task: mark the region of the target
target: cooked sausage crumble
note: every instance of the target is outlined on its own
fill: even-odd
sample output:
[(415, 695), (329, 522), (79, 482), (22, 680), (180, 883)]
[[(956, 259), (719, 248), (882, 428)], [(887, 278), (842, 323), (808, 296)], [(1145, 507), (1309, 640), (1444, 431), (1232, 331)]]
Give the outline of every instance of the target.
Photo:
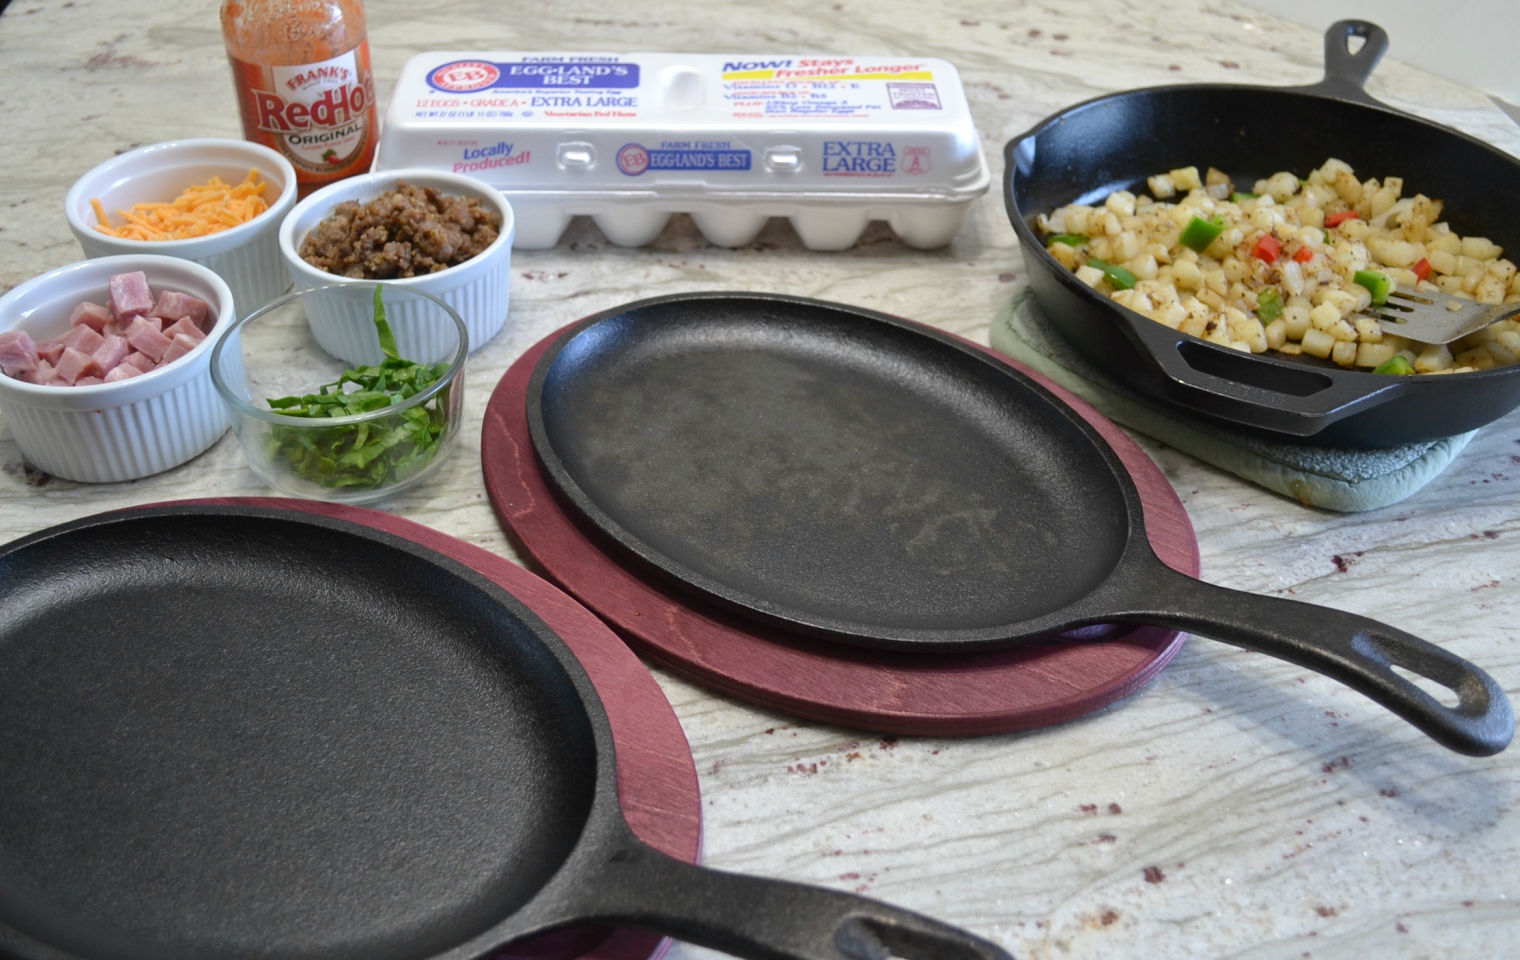
[(502, 218), (477, 198), (448, 196), (432, 188), (398, 182), (397, 188), (363, 204), (351, 200), (340, 203), (329, 216), (308, 233), (300, 248), (301, 259), (329, 273), (356, 279), (395, 279), (435, 273), (462, 263), (484, 251), (498, 236)]

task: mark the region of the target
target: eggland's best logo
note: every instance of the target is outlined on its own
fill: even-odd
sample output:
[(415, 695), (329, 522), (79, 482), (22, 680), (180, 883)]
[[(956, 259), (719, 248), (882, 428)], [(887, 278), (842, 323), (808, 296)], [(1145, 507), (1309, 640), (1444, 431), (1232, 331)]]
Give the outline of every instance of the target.
[(650, 159), (648, 151), (642, 146), (638, 144), (628, 144), (621, 148), (617, 155), (617, 166), (624, 173), (631, 176), (636, 176), (646, 171), (649, 167)]
[(459, 61), (438, 67), (429, 78), (431, 84), (439, 89), (456, 92), (468, 92), (482, 89), (490, 86), (500, 78), (501, 72), (494, 64), (480, 61)]

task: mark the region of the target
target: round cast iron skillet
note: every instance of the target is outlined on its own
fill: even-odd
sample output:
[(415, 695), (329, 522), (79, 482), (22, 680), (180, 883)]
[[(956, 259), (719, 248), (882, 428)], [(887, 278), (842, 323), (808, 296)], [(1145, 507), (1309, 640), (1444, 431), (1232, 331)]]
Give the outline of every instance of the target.
[[(1299, 362), (1269, 354), (1247, 355), (1180, 333), (1117, 304), (1082, 283), (1047, 252), (1034, 220), (1072, 202), (1096, 203), (1119, 188), (1145, 194), (1147, 176), (1180, 166), (1217, 167), (1245, 185), (1284, 169), (1304, 175), (1332, 156), (1349, 162), (1360, 176), (1403, 176), (1407, 196), (1419, 192), (1445, 201), (1445, 217), (1459, 234), (1487, 236), (1514, 251), (1520, 241), (1520, 161), (1471, 137), (1390, 108), (1368, 95), (1362, 86), (1388, 47), (1387, 33), (1372, 23), (1344, 20), (1330, 27), (1325, 40), (1326, 76), (1319, 84), (1297, 88), (1205, 84), (1155, 87), (1096, 98), (1056, 114), (1005, 145), (1004, 198), (1037, 296), (1047, 316), (1087, 358), (1153, 400), (1211, 419), (1313, 444), (1382, 447), (1455, 435), (1484, 425), (1520, 405), (1520, 364), (1454, 375), (1396, 377), (1346, 369), (1308, 357)], [(1366, 41), (1354, 55), (1347, 47), (1353, 35)]]
[[(1407, 633), (1350, 613), (1208, 585), (1165, 567), (1149, 546), (1139, 494), (1120, 460), (1090, 425), (1032, 380), (950, 337), (871, 311), (793, 297), (745, 294), (687, 294), (641, 301), (593, 316), (568, 329), (538, 361), (526, 397), (534, 450), (572, 508), (656, 571), (739, 612), (797, 631), (858, 645), (906, 649), (989, 648), (1120, 620), (1195, 632), (1291, 661), (1340, 680), (1388, 707), (1453, 750), (1483, 756), (1504, 749), (1514, 729), (1509, 701), (1492, 678), (1466, 661)], [(1457, 692), (1460, 705), (1450, 709), (1393, 670), (1396, 664)]]
[(1001, 949), (945, 925), (860, 897), (700, 869), (659, 854), (634, 838), (617, 805), (612, 733), (592, 685), (566, 646), (525, 605), (464, 566), (400, 538), (342, 521), (270, 509), (180, 506), (88, 518), (0, 547), (0, 919), (0, 955), (45, 960), (375, 960), (478, 957), (522, 936), (581, 922), (641, 927), (758, 960), (883, 960), (889, 954), (926, 960), (1008, 960)]

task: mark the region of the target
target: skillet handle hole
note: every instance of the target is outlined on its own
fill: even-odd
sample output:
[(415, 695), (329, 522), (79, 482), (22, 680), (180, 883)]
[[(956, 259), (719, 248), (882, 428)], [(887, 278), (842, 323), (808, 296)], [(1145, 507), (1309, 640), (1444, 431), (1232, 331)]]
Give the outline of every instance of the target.
[(835, 935), (835, 944), (842, 953), (853, 960), (1000, 960), (1011, 960), (1006, 954), (988, 949), (991, 945), (953, 928), (945, 928), (945, 933), (921, 928), (916, 928), (867, 917), (855, 916), (841, 924)]
[(1334, 382), (1330, 377), (1309, 368), (1298, 369), (1262, 362), (1252, 356), (1226, 349), (1217, 349), (1193, 340), (1185, 340), (1177, 345), (1178, 352), (1189, 367), (1201, 373), (1264, 390), (1299, 397), (1308, 397), (1331, 387)]
[(1460, 705), (1460, 697), (1458, 691), (1393, 662), (1389, 668), (1398, 676), (1414, 685), (1449, 709), (1454, 709)]
[(1365, 37), (1357, 34), (1349, 34), (1346, 39), (1346, 50), (1349, 55), (1354, 56), (1364, 47), (1367, 41)]

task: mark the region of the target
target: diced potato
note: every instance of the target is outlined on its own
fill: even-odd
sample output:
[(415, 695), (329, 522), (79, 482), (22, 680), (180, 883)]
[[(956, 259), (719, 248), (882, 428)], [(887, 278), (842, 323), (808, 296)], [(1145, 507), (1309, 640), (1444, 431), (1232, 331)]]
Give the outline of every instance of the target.
[(1081, 205), (1071, 205), (1064, 208), (1065, 216), (1065, 226), (1066, 232), (1085, 235), (1089, 233), (1089, 219), (1094, 210), (1090, 207)]
[(1413, 364), (1417, 372), (1434, 372), (1449, 369), (1453, 366), (1453, 357), (1444, 343), (1435, 345), (1428, 345), (1416, 358)]
[(1306, 331), (1310, 329), (1312, 322), (1310, 318), (1311, 312), (1309, 307), (1302, 304), (1290, 303), (1285, 309), (1281, 319), (1284, 323), (1286, 335), (1289, 340), (1298, 341), (1302, 339)]
[(1177, 188), (1175, 181), (1167, 174), (1158, 174), (1147, 179), (1148, 186), (1154, 196), (1161, 200), (1170, 199), (1176, 196)]
[(1393, 357), (1395, 353), (1393, 347), (1385, 343), (1369, 342), (1363, 342), (1356, 348), (1355, 367), (1375, 368)]
[(1075, 270), (1080, 263), (1076, 249), (1063, 242), (1050, 243), (1047, 249), (1056, 260), (1068, 269)]
[(1102, 270), (1086, 265), (1084, 265), (1076, 269), (1076, 275), (1079, 280), (1091, 287), (1095, 288), (1104, 280), (1104, 274)]
[(1264, 330), (1267, 345), (1269, 349), (1278, 350), (1282, 348), (1287, 340), (1287, 324), (1281, 317), (1266, 326)]
[(1334, 172), (1332, 181), (1337, 193), (1344, 202), (1355, 205), (1363, 198), (1363, 186), (1348, 168)]
[(1339, 365), (1348, 368), (1354, 365), (1357, 353), (1357, 344), (1342, 340), (1336, 342), (1332, 349), (1330, 359)]
[(1463, 256), (1479, 260), (1489, 260), (1498, 258), (1502, 253), (1502, 248), (1492, 243), (1489, 239), (1481, 237), (1466, 237), (1461, 240), (1461, 252)]
[(1178, 329), (1188, 316), (1188, 311), (1179, 303), (1174, 300), (1164, 304), (1159, 304), (1152, 315), (1154, 319), (1173, 329)]
[(1354, 343), (1358, 340), (1357, 331), (1350, 323), (1343, 319), (1325, 331), (1338, 341)]
[(1121, 261), (1130, 260), (1139, 254), (1142, 244), (1140, 237), (1135, 232), (1123, 231), (1118, 236), (1113, 245), (1114, 257)]
[(1188, 166), (1188, 167), (1176, 169), (1169, 171), (1169, 175), (1178, 189), (1188, 191), (1201, 188), (1203, 185), (1200, 179), (1197, 166)]
[(1320, 358), (1328, 358), (1337, 341), (1328, 334), (1316, 329), (1307, 330), (1302, 339), (1302, 347), (1305, 352)]
[(1279, 203), (1285, 202), (1298, 191), (1299, 183), (1297, 176), (1289, 172), (1280, 172), (1267, 179), (1265, 192)]
[[(1147, 253), (1143, 253), (1126, 261), (1126, 268), (1135, 274), (1139, 280), (1155, 280), (1159, 268), (1155, 257)], [(1175, 298), (1175, 292), (1170, 293)]]
[(1480, 302), (1495, 305), (1503, 303), (1506, 295), (1506, 284), (1495, 276), (1485, 274), (1475, 286), (1473, 291), (1474, 298)]
[(1196, 290), (1203, 284), (1203, 276), (1195, 262), (1184, 258), (1176, 260), (1173, 265), (1174, 273), (1179, 287), (1191, 290)]
[(1380, 323), (1375, 319), (1367, 317), (1357, 317), (1354, 324), (1358, 340), (1363, 343), (1380, 343), (1383, 338), (1383, 332)]
[(1342, 313), (1334, 303), (1325, 302), (1320, 304), (1310, 311), (1310, 322), (1317, 331), (1328, 331), (1341, 322)]

